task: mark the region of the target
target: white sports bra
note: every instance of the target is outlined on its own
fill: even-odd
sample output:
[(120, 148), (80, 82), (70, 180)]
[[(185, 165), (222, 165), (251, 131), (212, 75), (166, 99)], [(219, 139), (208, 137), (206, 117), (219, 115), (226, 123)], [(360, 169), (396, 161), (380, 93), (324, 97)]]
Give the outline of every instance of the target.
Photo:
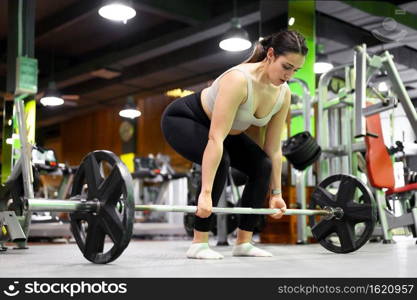
[(225, 74), (233, 70), (237, 70), (243, 73), (247, 81), (247, 99), (244, 103), (240, 105), (236, 113), (234, 121), (232, 125), (232, 129), (237, 130), (244, 131), (252, 125), (259, 126), (259, 127), (264, 126), (267, 124), (274, 114), (278, 112), (282, 106), (284, 100), (285, 92), (289, 87), (286, 82), (281, 89), (274, 106), (272, 110), (269, 114), (262, 118), (258, 118), (254, 116), (253, 111), (253, 93), (252, 80), (249, 74), (243, 69), (238, 66), (234, 67), (229, 69), (222, 74), (213, 82), (211, 86), (207, 88), (206, 98), (208, 107), (211, 112), (213, 111), (215, 101), (218, 93), (219, 85), (219, 79)]

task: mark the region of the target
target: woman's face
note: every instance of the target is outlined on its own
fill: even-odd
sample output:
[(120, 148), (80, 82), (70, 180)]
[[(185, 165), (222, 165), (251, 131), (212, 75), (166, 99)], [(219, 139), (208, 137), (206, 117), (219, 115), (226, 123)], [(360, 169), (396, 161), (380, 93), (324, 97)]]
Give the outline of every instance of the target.
[(284, 55), (275, 56), (272, 48), (270, 48), (267, 57), (269, 61), (268, 69), (267, 73), (270, 81), (274, 85), (278, 86), (290, 80), (293, 76), (303, 65), (305, 61), (305, 57), (303, 55), (296, 53), (288, 53)]

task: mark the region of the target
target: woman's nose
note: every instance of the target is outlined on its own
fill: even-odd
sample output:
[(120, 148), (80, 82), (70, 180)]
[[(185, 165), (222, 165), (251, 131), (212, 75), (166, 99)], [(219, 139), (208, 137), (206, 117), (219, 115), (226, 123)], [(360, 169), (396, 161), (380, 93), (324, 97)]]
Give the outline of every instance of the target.
[(285, 74), (285, 79), (287, 80), (291, 79), (294, 74), (294, 71), (291, 71)]

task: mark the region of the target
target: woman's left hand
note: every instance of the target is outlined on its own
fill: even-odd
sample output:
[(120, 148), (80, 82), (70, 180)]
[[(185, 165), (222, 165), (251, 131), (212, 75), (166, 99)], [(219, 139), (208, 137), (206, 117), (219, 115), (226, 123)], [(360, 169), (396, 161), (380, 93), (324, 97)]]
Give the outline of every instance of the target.
[(271, 215), (270, 216), (275, 219), (277, 219), (281, 218), (284, 214), (287, 208), (285, 201), (282, 199), (282, 195), (280, 194), (278, 195), (271, 195), (269, 201), (269, 207), (275, 209), (273, 208), (277, 208), (281, 210), (278, 213)]

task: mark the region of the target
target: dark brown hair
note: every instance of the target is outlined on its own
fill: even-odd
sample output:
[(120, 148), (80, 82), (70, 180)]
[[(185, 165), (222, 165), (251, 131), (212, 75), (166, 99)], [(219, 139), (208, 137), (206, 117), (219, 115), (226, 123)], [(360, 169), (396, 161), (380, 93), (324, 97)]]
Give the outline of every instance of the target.
[(308, 49), (306, 45), (305, 38), (301, 34), (296, 31), (290, 30), (283, 30), (273, 34), (264, 38), (259, 42), (257, 42), (251, 55), (244, 63), (252, 63), (259, 62), (265, 59), (268, 50), (271, 46), (273, 48), (276, 56), (283, 55), (290, 53), (295, 53), (300, 54), (304, 56), (308, 53)]

